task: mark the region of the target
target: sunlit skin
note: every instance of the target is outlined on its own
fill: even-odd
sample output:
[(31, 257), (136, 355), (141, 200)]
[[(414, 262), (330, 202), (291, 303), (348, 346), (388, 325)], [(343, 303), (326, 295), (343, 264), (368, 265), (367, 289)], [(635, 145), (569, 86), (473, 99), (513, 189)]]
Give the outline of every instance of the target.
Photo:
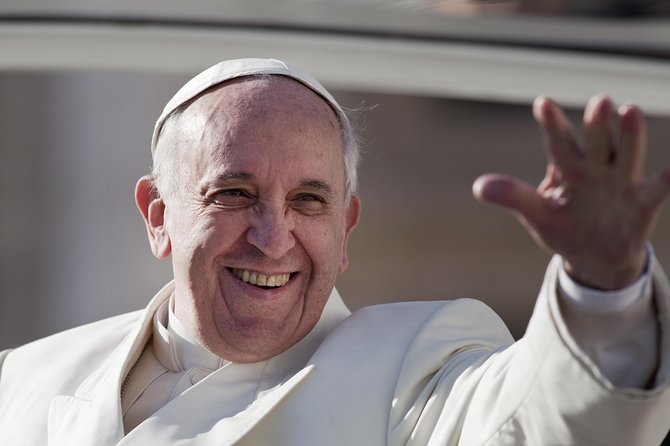
[[(194, 101), (182, 116), (186, 140), (179, 149), (176, 177), (178, 187), (173, 196), (158, 197), (148, 176), (139, 180), (135, 197), (147, 224), (152, 250), (157, 257), (163, 258), (171, 254), (175, 281), (175, 314), (187, 330), (206, 348), (221, 357), (234, 362), (256, 362), (275, 356), (301, 340), (316, 324), (338, 276), (347, 266), (346, 240), (359, 219), (359, 201), (356, 195), (346, 198), (342, 139), (337, 118), (327, 103), (303, 85), (287, 78), (276, 77), (274, 81), (243, 79), (225, 83)], [(233, 269), (249, 270), (267, 275), (290, 274), (290, 280), (282, 287), (261, 287), (242, 281), (233, 273)]]
[(625, 287), (639, 278), (646, 264), (646, 243), (650, 238), (662, 204), (670, 192), (670, 169), (666, 168), (650, 180), (645, 180), (644, 163), (646, 151), (646, 134), (644, 117), (636, 106), (625, 105), (616, 110), (610, 99), (599, 94), (589, 101), (584, 114), (584, 134), (580, 142), (567, 118), (559, 107), (547, 98), (539, 98), (534, 102), (533, 113), (543, 131), (549, 156), (547, 173), (542, 183), (536, 188), (517, 179), (499, 175), (486, 175), (478, 179), (474, 186), (475, 196), (483, 201), (498, 205), (515, 214), (537, 242), (548, 250), (562, 255), (566, 271), (577, 281), (592, 288), (610, 290)]

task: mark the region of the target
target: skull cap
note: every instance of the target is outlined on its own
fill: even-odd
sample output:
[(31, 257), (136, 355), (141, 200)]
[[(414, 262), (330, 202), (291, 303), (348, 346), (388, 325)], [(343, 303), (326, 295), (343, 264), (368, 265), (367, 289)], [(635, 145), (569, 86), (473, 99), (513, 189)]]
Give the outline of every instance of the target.
[(178, 108), (211, 87), (232, 79), (253, 75), (279, 75), (291, 78), (301, 83), (319, 95), (333, 108), (342, 124), (346, 123), (347, 119), (342, 109), (334, 98), (315, 78), (296, 67), (275, 59), (246, 58), (223, 61), (205, 70), (187, 82), (168, 102), (155, 125), (151, 142), (152, 158), (155, 154), (158, 140), (164, 121)]

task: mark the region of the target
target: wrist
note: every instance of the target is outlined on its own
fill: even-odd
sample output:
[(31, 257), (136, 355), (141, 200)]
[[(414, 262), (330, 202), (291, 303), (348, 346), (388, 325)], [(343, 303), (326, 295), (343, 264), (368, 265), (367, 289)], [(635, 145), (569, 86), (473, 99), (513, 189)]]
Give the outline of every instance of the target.
[(628, 257), (619, 261), (610, 262), (594, 261), (587, 261), (576, 259), (563, 258), (563, 268), (570, 278), (582, 286), (596, 290), (607, 291), (622, 289), (636, 282), (642, 275), (646, 269), (648, 261), (648, 249), (644, 249), (633, 256)]

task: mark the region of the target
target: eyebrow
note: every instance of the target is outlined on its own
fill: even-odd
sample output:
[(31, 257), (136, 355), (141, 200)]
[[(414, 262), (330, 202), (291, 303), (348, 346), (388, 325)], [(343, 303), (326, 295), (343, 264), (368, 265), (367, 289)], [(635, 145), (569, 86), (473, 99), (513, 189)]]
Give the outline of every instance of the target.
[(215, 185), (220, 186), (224, 186), (229, 183), (232, 183), (238, 181), (247, 181), (253, 178), (252, 174), (240, 172), (233, 172), (225, 174), (221, 175), (217, 175), (209, 178), (204, 178), (199, 184), (199, 190), (201, 194), (205, 194), (211, 187)]
[[(254, 178), (253, 174), (241, 172), (233, 172), (218, 176), (210, 183), (224, 184), (238, 181), (248, 181)], [(302, 187), (317, 190), (327, 194), (333, 194), (333, 187), (329, 184), (321, 180), (315, 179), (308, 179), (300, 182), (300, 187)]]
[(303, 187), (319, 190), (325, 193), (331, 194), (333, 193), (333, 189), (329, 184), (324, 182), (320, 180), (313, 179), (311, 180), (306, 180), (301, 182), (300, 185)]

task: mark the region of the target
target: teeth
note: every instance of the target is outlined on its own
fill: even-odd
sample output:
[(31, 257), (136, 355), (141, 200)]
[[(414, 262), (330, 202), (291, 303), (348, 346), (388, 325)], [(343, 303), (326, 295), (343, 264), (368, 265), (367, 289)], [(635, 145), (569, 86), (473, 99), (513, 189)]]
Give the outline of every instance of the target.
[(268, 276), (255, 272), (243, 269), (232, 269), (233, 274), (244, 282), (250, 283), (258, 286), (277, 287), (283, 286), (290, 280), (290, 273)]

